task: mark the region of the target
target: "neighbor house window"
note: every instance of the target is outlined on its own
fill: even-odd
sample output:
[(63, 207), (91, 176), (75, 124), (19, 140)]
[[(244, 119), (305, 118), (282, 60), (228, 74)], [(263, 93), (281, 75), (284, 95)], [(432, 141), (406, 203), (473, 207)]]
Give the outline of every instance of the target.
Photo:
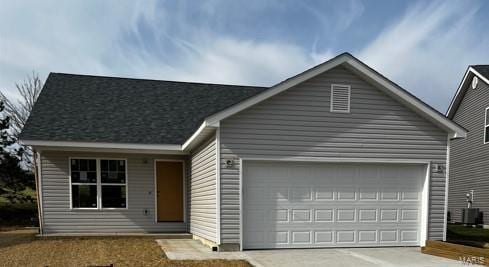
[(350, 111), (350, 104), (351, 88), (349, 85), (333, 84), (331, 86), (331, 92), (330, 111), (333, 112), (349, 113)]
[(112, 208), (126, 208), (127, 204), (127, 185), (126, 160), (120, 159), (78, 159), (74, 158), (70, 160), (71, 200), (71, 208), (89, 209)]
[(487, 143), (489, 143), (489, 107), (485, 109), (485, 114), (484, 131), (484, 144)]

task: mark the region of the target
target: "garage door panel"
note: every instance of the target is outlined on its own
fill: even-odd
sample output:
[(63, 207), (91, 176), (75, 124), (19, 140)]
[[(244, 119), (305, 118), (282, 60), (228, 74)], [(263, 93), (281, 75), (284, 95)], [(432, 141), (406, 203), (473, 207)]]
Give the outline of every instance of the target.
[(299, 164), (272, 162), (245, 162), (243, 177), (243, 240), (244, 248), (293, 248), (346, 246), (344, 247), (368, 246), (418, 245), (420, 240), (421, 194), (425, 171), (425, 165), (412, 165), (404, 166), (397, 164), (382, 165), (378, 164), (333, 164), (303, 163)]
[(333, 222), (334, 220), (334, 209), (320, 208), (314, 210), (314, 221), (317, 222)]
[(315, 197), (315, 200), (320, 201), (332, 201), (335, 199), (334, 194), (335, 196), (334, 189), (330, 187), (323, 187), (319, 186), (314, 188), (316, 188), (316, 189), (314, 193)]
[(362, 223), (366, 222), (369, 223), (373, 222), (377, 222), (378, 220), (377, 213), (378, 215), (377, 209), (366, 208), (364, 209), (358, 209), (358, 221)]
[(288, 248), (292, 247), (296, 248), (305, 247), (351, 247), (360, 246), (364, 247), (373, 246), (396, 246), (400, 245), (407, 246), (416, 246), (419, 242), (419, 232), (416, 230), (399, 230), (394, 228), (390, 229), (353, 229), (340, 229), (336, 230), (322, 229), (307, 231), (298, 229), (284, 230), (275, 230), (264, 232), (255, 232), (246, 240), (247, 248), (263, 248), (263, 244), (269, 244), (266, 248)]
[(377, 243), (378, 238), (377, 240), (378, 231), (374, 230), (358, 230), (358, 242), (361, 243)]
[(267, 205), (269, 206), (256, 206), (248, 207), (248, 216), (244, 220), (249, 223), (271, 222), (272, 223), (289, 223), (312, 222), (341, 222), (345, 223), (352, 222), (368, 224), (380, 222), (385, 223), (389, 222), (404, 223), (419, 223), (421, 215), (419, 209), (413, 209), (411, 205), (407, 209), (394, 207), (392, 208), (382, 208), (376, 209), (371, 206), (359, 207), (355, 207), (354, 205), (344, 206), (340, 208), (317, 206), (309, 208), (304, 208), (304, 205), (289, 205), (293, 207), (284, 207)]

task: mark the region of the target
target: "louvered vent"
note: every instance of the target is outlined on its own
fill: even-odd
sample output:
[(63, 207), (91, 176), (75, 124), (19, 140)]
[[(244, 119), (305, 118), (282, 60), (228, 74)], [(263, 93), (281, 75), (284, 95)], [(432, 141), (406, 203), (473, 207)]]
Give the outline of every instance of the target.
[(349, 113), (350, 111), (350, 92), (351, 88), (349, 85), (345, 85), (333, 84), (331, 87), (331, 112), (338, 112)]

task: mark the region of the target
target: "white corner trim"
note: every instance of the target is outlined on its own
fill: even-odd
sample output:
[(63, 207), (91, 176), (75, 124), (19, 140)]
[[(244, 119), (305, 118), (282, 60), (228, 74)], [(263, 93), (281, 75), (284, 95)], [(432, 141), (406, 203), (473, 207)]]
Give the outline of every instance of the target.
[(429, 194), (430, 190), (431, 168), (431, 162), (426, 165), (427, 170), (426, 171), (426, 176), (423, 187), (422, 194), (422, 205), (421, 218), (420, 241), (420, 246), (425, 246), (428, 239), (429, 214)]
[(40, 235), (44, 235), (44, 224), (43, 201), (42, 178), (41, 153), (37, 152), (34, 152), (38, 155), (36, 157), (37, 177), (37, 181), (38, 179), (36, 186), (37, 186), (36, 190), (38, 194), (38, 202), (39, 212), (38, 210), (39, 216), (39, 231)]
[(469, 67), (465, 73), (463, 78), (452, 100), (446, 113), (447, 117), (451, 116), (454, 111), (459, 104), (454, 104), (459, 101), (458, 100), (462, 91), (462, 90), (466, 85), (467, 79), (470, 73), (472, 73), (489, 85), (489, 79), (482, 75), (472, 67)]
[(450, 152), (450, 146), (451, 140), (449, 135), (447, 138), (447, 151), (445, 169), (445, 182), (444, 211), (444, 222), (443, 237), (442, 241), (446, 241), (447, 234), (448, 216), (448, 204), (449, 184), (449, 172)]
[(80, 142), (58, 141), (29, 140), (21, 140), (25, 145), (34, 146), (57, 147), (64, 147), (87, 148), (98, 148), (121, 149), (127, 149), (150, 150), (167, 150), (182, 151), (181, 145), (167, 144), (145, 144), (117, 143), (95, 142)]
[(220, 204), (221, 206), (220, 184), (220, 180), (221, 176), (220, 175), (221, 172), (220, 167), (221, 169), (220, 160), (220, 128), (217, 128), (216, 133), (215, 151), (216, 155), (216, 241), (217, 245), (221, 245), (221, 209)]
[(239, 235), (240, 251), (243, 251), (243, 224), (243, 160), (241, 157), (239, 160)]
[(489, 143), (489, 141), (486, 142), (487, 129), (489, 126), (489, 124), (487, 122), (487, 115), (489, 107), (485, 107), (487, 108), (483, 111), (485, 112), (484, 117), (484, 129), (483, 134), (484, 132), (483, 139), (483, 144), (485, 144)]

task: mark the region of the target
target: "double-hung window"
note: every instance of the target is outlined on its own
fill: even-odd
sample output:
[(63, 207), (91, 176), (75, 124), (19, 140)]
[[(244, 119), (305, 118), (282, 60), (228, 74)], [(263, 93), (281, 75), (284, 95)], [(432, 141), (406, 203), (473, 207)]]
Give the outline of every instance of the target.
[(97, 159), (71, 158), (70, 163), (71, 202), (71, 208), (76, 209), (90, 209), (123, 208), (127, 208), (127, 171), (126, 167), (127, 163), (125, 159)]
[(485, 110), (485, 114), (484, 131), (484, 144), (489, 143), (489, 108), (488, 106)]
[(102, 203), (102, 208), (126, 208), (126, 164), (125, 160), (105, 160), (100, 160), (101, 166), (101, 185), (102, 197), (101, 195)]
[(97, 208), (97, 168), (95, 159), (71, 159), (71, 194), (72, 208)]

